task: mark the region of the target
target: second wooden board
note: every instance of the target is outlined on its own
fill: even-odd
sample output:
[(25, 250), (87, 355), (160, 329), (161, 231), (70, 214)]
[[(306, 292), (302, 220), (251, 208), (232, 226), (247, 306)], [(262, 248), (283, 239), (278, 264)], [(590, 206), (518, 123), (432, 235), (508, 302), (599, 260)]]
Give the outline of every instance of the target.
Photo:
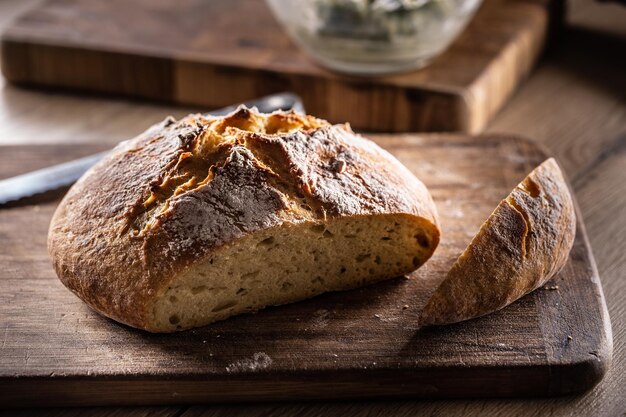
[(71, 88), (201, 105), (203, 109), (219, 107), (275, 92), (290, 90), (301, 95), (308, 112), (334, 122), (350, 121), (355, 128), (376, 131), (450, 131), (479, 132), (500, 108), (533, 67), (560, 15), (562, 0), (486, 0), (464, 32), (445, 53), (424, 69), (396, 75), (369, 78), (337, 75), (316, 65), (288, 39), (262, 0), (180, 0), (175, 2), (147, 0), (48, 0), (8, 26), (2, 40), (2, 70), (8, 80), (19, 83)]

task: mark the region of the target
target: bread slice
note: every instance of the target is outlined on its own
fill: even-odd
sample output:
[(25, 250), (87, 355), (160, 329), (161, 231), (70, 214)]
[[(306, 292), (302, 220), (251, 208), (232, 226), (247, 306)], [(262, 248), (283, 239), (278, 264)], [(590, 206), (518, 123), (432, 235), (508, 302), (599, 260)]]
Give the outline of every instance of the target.
[(347, 125), (334, 126), (322, 120), (285, 111), (267, 115), (242, 107), (226, 117), (189, 116), (177, 122), (171, 118), (117, 148), (73, 186), (59, 206), (51, 223), (48, 244), (53, 263), (61, 281), (95, 310), (118, 321), (153, 332), (170, 332), (200, 326), (238, 314), (303, 299), (328, 291), (347, 289), (406, 274), (418, 268), (433, 254), (440, 237), (435, 206), (425, 186), (398, 161), (374, 143), (353, 133)]
[(560, 271), (566, 262), (575, 237), (576, 225), (575, 211), (569, 189), (555, 160), (551, 157), (535, 169), (500, 203), (449, 271), (445, 279), (430, 298), (420, 315), (420, 325), (440, 325), (459, 322), (491, 313), (504, 307), (541, 286)]

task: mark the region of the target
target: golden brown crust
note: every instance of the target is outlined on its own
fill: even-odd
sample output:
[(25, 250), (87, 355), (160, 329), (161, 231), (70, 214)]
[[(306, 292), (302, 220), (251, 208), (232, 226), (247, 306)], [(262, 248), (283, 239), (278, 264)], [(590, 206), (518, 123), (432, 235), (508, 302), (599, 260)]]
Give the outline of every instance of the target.
[(483, 225), (478, 233), (448, 273), (446, 278), (432, 296), (420, 315), (420, 325), (438, 325), (458, 322), (491, 313), (502, 308), (539, 287), (556, 275), (566, 262), (575, 237), (576, 223), (574, 207), (568, 187), (555, 160), (551, 157), (534, 170), (502, 201)]
[(209, 255), (217, 248), (256, 231), (279, 225), (334, 217), (388, 213), (411, 214), (432, 223), (438, 237), (436, 210), (426, 187), (393, 157), (370, 141), (354, 134), (347, 126), (333, 126), (322, 120), (289, 112), (261, 115), (252, 110), (241, 108), (226, 117), (213, 119), (193, 114), (177, 122), (171, 119), (154, 126), (138, 137), (120, 145), (72, 187), (59, 206), (51, 222), (48, 245), (56, 272), (63, 283), (93, 308), (107, 316), (135, 327), (148, 328), (147, 317), (155, 297), (173, 277)]

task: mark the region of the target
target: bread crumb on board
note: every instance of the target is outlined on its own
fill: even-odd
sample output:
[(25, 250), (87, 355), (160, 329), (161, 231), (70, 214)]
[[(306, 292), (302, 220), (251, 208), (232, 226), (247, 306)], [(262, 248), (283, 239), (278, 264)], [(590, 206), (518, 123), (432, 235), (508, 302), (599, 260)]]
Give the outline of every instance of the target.
[(399, 317), (395, 316), (396, 315), (384, 314), (378, 314), (378, 313), (373, 316), (382, 322), (388, 323), (389, 322), (395, 322), (399, 320)]
[(544, 286), (543, 289), (546, 290), (558, 290), (559, 288), (559, 286), (557, 285), (554, 285), (550, 286)]
[(233, 363), (227, 366), (225, 370), (228, 372), (255, 371), (264, 369), (270, 366), (273, 362), (270, 356), (263, 352), (256, 352), (251, 358), (247, 358)]
[(314, 312), (311, 322), (312, 327), (318, 329), (324, 328), (325, 327), (329, 324), (330, 318), (330, 312), (325, 309), (321, 309)]

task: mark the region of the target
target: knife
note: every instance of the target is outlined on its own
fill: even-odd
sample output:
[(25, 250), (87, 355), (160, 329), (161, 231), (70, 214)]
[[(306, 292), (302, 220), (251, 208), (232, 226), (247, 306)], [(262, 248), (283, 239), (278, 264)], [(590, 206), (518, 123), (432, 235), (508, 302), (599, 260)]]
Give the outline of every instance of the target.
[[(70, 185), (80, 178), (88, 169), (111, 151), (105, 151), (65, 163), (49, 167), (6, 179), (0, 181), (0, 205)], [(248, 107), (256, 107), (260, 113), (270, 113), (276, 110), (287, 110), (292, 109), (297, 112), (304, 113), (304, 107), (299, 97), (292, 93), (279, 93), (243, 103)], [(234, 111), (239, 105), (233, 105), (209, 112), (208, 116), (222, 116)]]

